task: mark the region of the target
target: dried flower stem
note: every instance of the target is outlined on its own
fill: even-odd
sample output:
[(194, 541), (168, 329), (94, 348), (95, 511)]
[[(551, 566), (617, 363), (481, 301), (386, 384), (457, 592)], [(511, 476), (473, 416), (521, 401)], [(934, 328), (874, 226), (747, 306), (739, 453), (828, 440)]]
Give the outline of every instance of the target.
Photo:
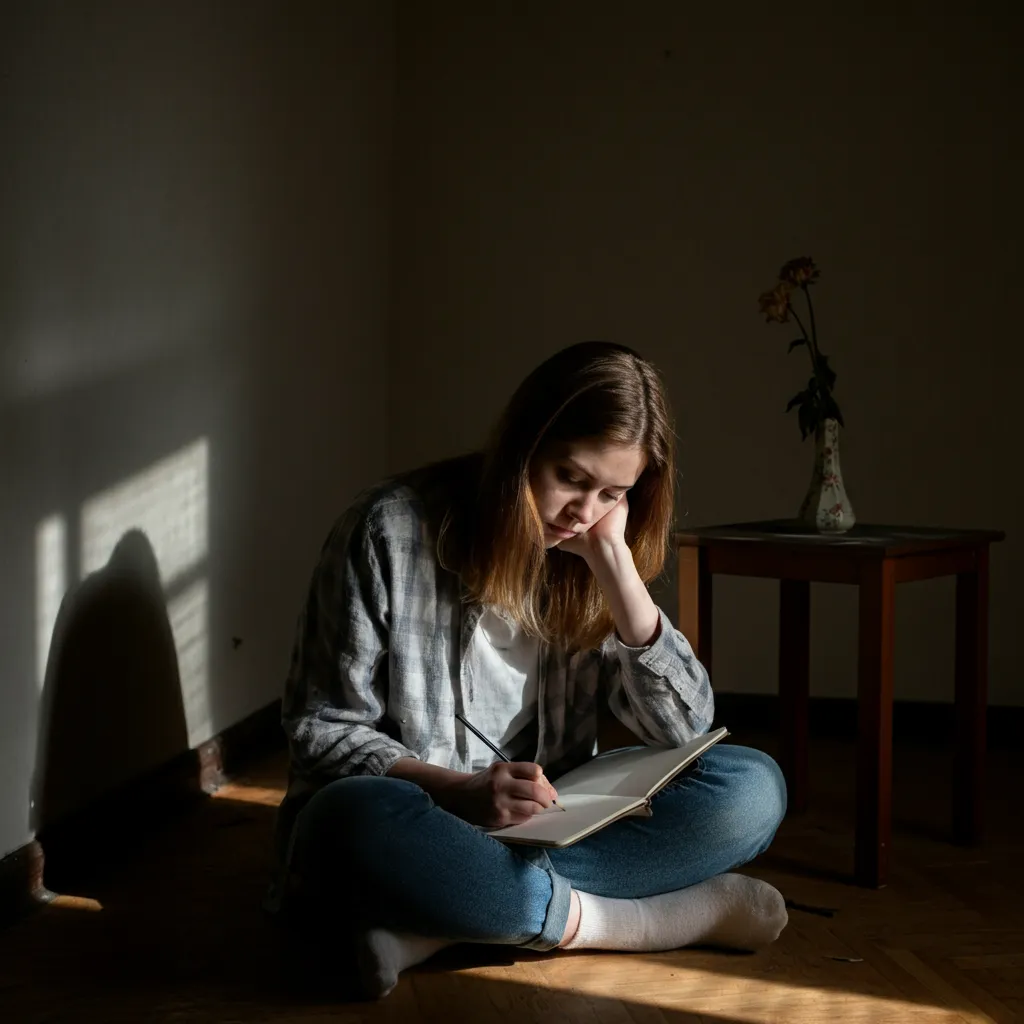
[(811, 301), (810, 290), (807, 284), (801, 286), (804, 292), (808, 306), (810, 318), (812, 336), (816, 353), (818, 352), (817, 343), (816, 327), (813, 306)]
[(820, 353), (817, 346), (816, 329), (813, 307), (811, 300), (809, 288), (805, 285), (799, 285), (805, 296), (808, 306), (811, 330), (807, 330), (792, 304), (790, 306), (790, 311), (804, 336), (808, 349), (812, 365), (812, 371), (819, 384), (819, 403), (828, 390), (823, 376), (820, 370)]
[(817, 376), (818, 371), (817, 362), (817, 353), (815, 344), (796, 311), (791, 305), (789, 310), (804, 336), (807, 346), (812, 364), (812, 371)]

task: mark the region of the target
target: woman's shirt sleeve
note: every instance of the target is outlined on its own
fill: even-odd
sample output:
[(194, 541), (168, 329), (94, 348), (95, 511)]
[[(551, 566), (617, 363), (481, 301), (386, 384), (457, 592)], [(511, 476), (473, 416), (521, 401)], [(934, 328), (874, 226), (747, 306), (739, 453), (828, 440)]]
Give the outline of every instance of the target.
[(649, 745), (669, 747), (680, 746), (709, 729), (714, 718), (714, 700), (708, 674), (681, 632), (674, 627), (663, 610), (659, 608), (660, 630), (655, 640), (646, 647), (628, 647), (614, 634), (606, 640), (602, 648), (602, 681), (612, 713), (637, 736)]
[(384, 775), (399, 758), (416, 755), (386, 731), (390, 621), (390, 556), (380, 518), (372, 508), (353, 508), (340, 519), (324, 544), (300, 621), (282, 708), (282, 722), (289, 741), (292, 770), (301, 777), (325, 779), (362, 774)]

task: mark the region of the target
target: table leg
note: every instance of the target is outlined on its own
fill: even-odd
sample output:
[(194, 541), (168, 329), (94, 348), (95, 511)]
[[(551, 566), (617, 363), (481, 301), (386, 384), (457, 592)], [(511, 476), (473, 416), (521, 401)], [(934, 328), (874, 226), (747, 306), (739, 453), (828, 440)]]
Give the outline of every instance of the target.
[(956, 736), (953, 805), (953, 830), (956, 841), (971, 843), (980, 839), (983, 823), (983, 799), (987, 712), (989, 552), (986, 545), (977, 550), (976, 570), (958, 574), (956, 589), (955, 682)]
[(810, 584), (804, 580), (780, 580), (779, 653), (780, 763), (787, 782), (789, 809), (800, 813), (806, 809), (808, 781), (810, 595)]
[(690, 644), (696, 655), (710, 675), (712, 655), (712, 578), (708, 565), (708, 554), (705, 548), (697, 546), (680, 546), (678, 553), (678, 586), (679, 608), (678, 614), (679, 628)]
[(858, 884), (878, 888), (887, 882), (891, 827), (893, 658), (894, 645), (895, 579), (893, 561), (883, 559), (864, 564), (859, 589), (858, 711), (857, 782), (856, 786), (857, 822), (855, 860), (855, 876)]

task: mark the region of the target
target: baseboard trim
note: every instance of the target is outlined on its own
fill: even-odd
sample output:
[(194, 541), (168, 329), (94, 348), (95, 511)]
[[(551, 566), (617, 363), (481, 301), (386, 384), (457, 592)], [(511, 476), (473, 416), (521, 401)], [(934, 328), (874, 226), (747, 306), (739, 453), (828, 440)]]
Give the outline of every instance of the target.
[(195, 752), (198, 760), (200, 790), (206, 793), (212, 792), (230, 778), (246, 762), (285, 747), (285, 736), (281, 726), (281, 700), (277, 699), (270, 704), (254, 712), (201, 745)]
[[(955, 709), (953, 703), (906, 701), (896, 700), (893, 706), (893, 742), (951, 743), (955, 730)], [(776, 694), (725, 693), (715, 691), (715, 726), (726, 725), (735, 732), (777, 733), (779, 718), (779, 700)], [(857, 702), (855, 698), (811, 697), (808, 704), (811, 736), (854, 739), (857, 731)], [(1024, 731), (1024, 706), (989, 706), (987, 717), (988, 746), (1000, 750), (1018, 746)]]
[[(0, 860), (0, 928), (47, 903), (50, 886), (73, 873), (92, 871), (106, 862), (118, 862), (135, 840), (144, 835), (148, 828), (217, 790), (244, 763), (284, 747), (285, 739), (280, 724), (281, 703), (278, 699), (226, 729), (195, 749), (187, 750), (166, 763), (41, 830), (36, 838)], [(131, 821), (131, 829), (123, 828), (126, 821)]]

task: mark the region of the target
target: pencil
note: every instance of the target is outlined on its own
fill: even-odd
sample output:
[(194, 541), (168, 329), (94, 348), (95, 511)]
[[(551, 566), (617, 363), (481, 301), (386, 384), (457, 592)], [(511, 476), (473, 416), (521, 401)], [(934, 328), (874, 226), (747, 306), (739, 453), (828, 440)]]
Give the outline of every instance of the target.
[[(474, 726), (460, 713), (456, 712), (454, 716), (469, 729), (496, 754), (506, 762), (510, 764), (511, 760), (507, 755)], [(566, 810), (557, 801), (553, 801), (553, 805), (560, 810)]]

